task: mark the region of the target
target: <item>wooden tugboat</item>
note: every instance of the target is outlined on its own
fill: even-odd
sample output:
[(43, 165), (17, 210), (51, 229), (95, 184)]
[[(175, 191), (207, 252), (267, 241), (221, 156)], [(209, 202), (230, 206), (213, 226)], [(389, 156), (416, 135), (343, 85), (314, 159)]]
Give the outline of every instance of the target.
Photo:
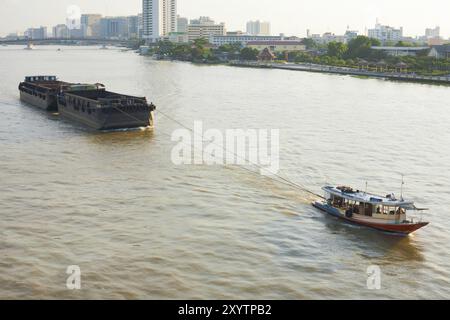
[(402, 235), (408, 235), (428, 225), (428, 222), (418, 221), (407, 217), (407, 211), (414, 210), (422, 211), (427, 209), (420, 209), (415, 206), (414, 202), (396, 198), (393, 194), (385, 196), (380, 196), (357, 190), (356, 191), (349, 187), (340, 186), (336, 187), (332, 186), (326, 186), (321, 189), (325, 192), (325, 200), (321, 202), (313, 202), (313, 206), (333, 216), (350, 223), (368, 227), (385, 232)]
[(55, 112), (58, 111), (57, 100), (57, 95), (60, 91), (62, 87), (69, 85), (69, 83), (63, 82), (57, 80), (56, 76), (29, 76), (25, 78), (24, 82), (21, 82), (19, 86), (20, 96), (21, 101), (32, 105), (47, 111)]
[(58, 108), (60, 115), (68, 119), (76, 121), (96, 130), (104, 130), (127, 129), (153, 126), (154, 119), (153, 112), (156, 108), (152, 103), (148, 104), (145, 97), (137, 97), (125, 95), (107, 91), (102, 84), (86, 85), (80, 84), (65, 87), (58, 96)]

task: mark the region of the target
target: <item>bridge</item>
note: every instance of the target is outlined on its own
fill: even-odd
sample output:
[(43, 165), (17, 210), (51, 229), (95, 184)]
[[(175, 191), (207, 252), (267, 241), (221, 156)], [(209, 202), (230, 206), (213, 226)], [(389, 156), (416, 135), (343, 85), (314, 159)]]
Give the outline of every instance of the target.
[(43, 39), (0, 39), (0, 45), (27, 45), (31, 43), (35, 45), (45, 45), (56, 44), (60, 45), (69, 44), (82, 44), (93, 45), (97, 44), (102, 45), (116, 45), (131, 46), (135, 46), (140, 45), (141, 41), (137, 39), (118, 39), (96, 38), (47, 38)]

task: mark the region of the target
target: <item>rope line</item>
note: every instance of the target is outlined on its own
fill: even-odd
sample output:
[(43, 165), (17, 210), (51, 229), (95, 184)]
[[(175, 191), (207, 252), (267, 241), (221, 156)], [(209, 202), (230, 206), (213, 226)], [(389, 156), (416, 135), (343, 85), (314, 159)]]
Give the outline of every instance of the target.
[[(272, 174), (281, 180), (272, 179), (284, 184), (298, 189), (311, 195), (324, 199), (324, 197), (310, 190), (305, 187), (290, 180), (278, 174), (274, 173)], [(260, 165), (240, 156), (236, 153), (231, 151), (220, 145), (213, 142), (208, 141), (208, 142), (220, 147), (222, 147), (224, 151), (240, 159), (245, 161), (259, 169), (264, 170), (265, 168)], [(181, 122), (171, 117), (165, 113), (158, 109), (155, 110), (170, 120), (178, 124), (184, 128), (188, 130), (194, 134), (196, 134), (193, 129), (185, 125)], [(240, 166), (239, 168), (243, 169), (252, 173), (256, 174), (255, 172), (247, 168)], [(198, 133), (197, 136), (201, 136)], [(206, 142), (203, 140), (202, 138), (202, 142)]]
[[(267, 176), (269, 178), (273, 180), (288, 186), (295, 188), (311, 195), (319, 198), (324, 199), (324, 197), (312, 191), (307, 188), (284, 177), (276, 173), (272, 173), (277, 179)], [(251, 165), (261, 170), (265, 169), (264, 167), (245, 158), (240, 156), (236, 153), (227, 149), (227, 148), (216, 143), (208, 141), (210, 143), (223, 148), (223, 151), (249, 163)], [(184, 124), (178, 120), (173, 118), (164, 112), (157, 108), (155, 111), (189, 131), (195, 135), (200, 136), (191, 128)], [(21, 104), (12, 103), (8, 102), (0, 101), (1, 104), (12, 106), (21, 106)], [(115, 108), (121, 112), (136, 120), (142, 121), (136, 118), (132, 115), (118, 108), (113, 106)], [(239, 166), (237, 167), (253, 174), (257, 174), (256, 172), (247, 168), (243, 166)], [(161, 132), (170, 137), (172, 136), (165, 132)], [(202, 142), (206, 142), (206, 141), (202, 139)]]

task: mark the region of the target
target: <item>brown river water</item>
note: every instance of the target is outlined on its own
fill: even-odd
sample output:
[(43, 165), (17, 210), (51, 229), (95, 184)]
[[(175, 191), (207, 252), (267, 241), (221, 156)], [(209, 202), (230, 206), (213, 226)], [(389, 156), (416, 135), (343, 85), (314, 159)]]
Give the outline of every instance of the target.
[[(0, 47), (0, 298), (7, 299), (271, 299), (417, 299), (450, 298), (450, 134), (450, 87), (300, 72), (197, 65), (179, 62), (157, 61), (118, 49), (100, 50), (96, 47), (41, 47), (28, 51), (19, 46)], [(383, 194), (400, 191), (401, 174), (405, 175), (405, 196), (430, 209), (423, 217), (432, 224), (409, 237), (396, 237), (359, 227), (347, 225), (323, 214), (310, 205), (314, 198), (305, 193), (235, 166), (173, 165), (170, 155), (174, 145), (169, 136), (180, 125), (157, 112), (155, 130), (97, 133), (19, 102), (17, 85), (25, 75), (53, 74), (69, 82), (101, 82), (113, 91), (146, 96), (164, 113), (190, 127), (198, 120), (202, 120), (205, 128), (271, 128), (280, 130), (280, 159), (282, 175), (318, 193), (325, 183), (346, 184), (362, 189), (368, 181), (369, 191)], [(367, 267), (378, 264), (382, 271), (382, 290), (367, 290)], [(81, 269), (81, 290), (68, 290), (66, 268), (77, 264)]]

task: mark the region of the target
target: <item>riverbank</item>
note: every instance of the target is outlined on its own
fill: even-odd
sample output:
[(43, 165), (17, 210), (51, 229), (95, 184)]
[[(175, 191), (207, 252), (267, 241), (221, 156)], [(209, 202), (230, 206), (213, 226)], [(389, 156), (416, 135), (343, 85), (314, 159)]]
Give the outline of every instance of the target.
[(450, 85), (450, 75), (446, 76), (431, 76), (419, 75), (415, 73), (397, 72), (379, 72), (362, 69), (324, 65), (305, 63), (290, 63), (270, 62), (248, 61), (242, 61), (238, 60), (232, 61), (218, 61), (198, 60), (194, 61), (184, 60), (179, 60), (171, 58), (159, 59), (159, 60), (172, 61), (182, 61), (200, 65), (225, 65), (237, 67), (255, 68), (276, 69), (295, 71), (348, 75), (370, 78), (379, 78), (396, 81), (401, 81), (423, 83), (446, 85)]
[(234, 61), (229, 63), (229, 65), (239, 67), (262, 68), (277, 69), (308, 72), (325, 73), (360, 76), (375, 78), (380, 78), (398, 81), (418, 82), (425, 83), (446, 84), (450, 85), (450, 76), (423, 76), (412, 73), (378, 72), (346, 67), (339, 67), (322, 65), (312, 64), (276, 63), (269, 62), (239, 61)]

